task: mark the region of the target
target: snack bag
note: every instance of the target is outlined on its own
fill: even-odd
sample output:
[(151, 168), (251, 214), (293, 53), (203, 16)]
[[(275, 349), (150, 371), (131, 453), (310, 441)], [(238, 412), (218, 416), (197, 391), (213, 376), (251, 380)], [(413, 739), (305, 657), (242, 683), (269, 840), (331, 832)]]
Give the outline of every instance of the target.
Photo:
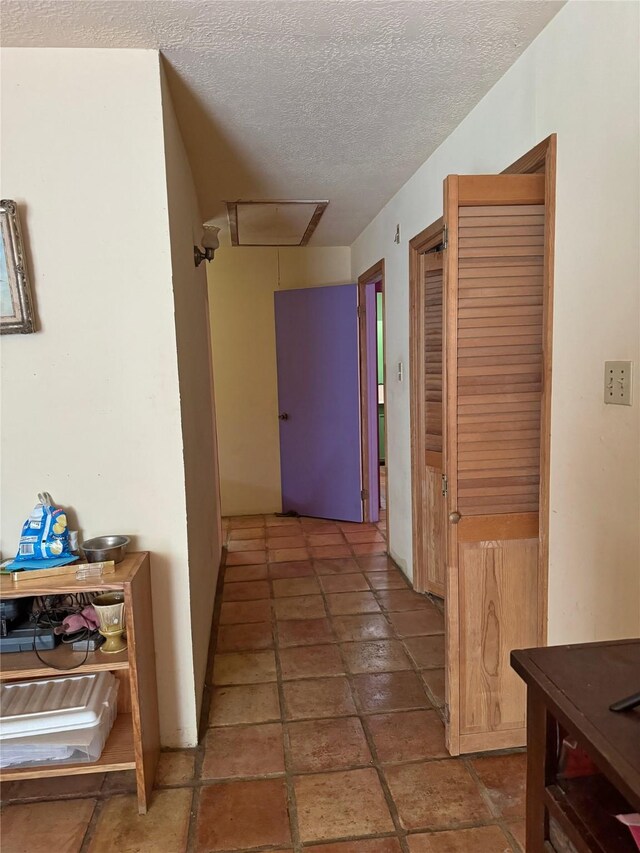
[(69, 535), (67, 517), (64, 510), (55, 508), (49, 493), (42, 493), (38, 495), (39, 501), (23, 526), (17, 555), (14, 562), (19, 563), (23, 561), (46, 560), (64, 558), (74, 558), (69, 546)]

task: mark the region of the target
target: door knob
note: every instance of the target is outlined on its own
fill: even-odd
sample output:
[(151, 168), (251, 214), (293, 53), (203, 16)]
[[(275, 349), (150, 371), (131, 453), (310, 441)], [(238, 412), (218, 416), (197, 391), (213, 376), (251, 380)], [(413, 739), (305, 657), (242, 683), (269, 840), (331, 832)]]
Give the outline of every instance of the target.
[(286, 413), (282, 413), (278, 416), (280, 420), (288, 420), (289, 418), (288, 414), (285, 412)]
[(454, 524), (458, 524), (461, 519), (461, 515), (459, 512), (455, 511), (450, 513), (448, 517), (450, 522)]

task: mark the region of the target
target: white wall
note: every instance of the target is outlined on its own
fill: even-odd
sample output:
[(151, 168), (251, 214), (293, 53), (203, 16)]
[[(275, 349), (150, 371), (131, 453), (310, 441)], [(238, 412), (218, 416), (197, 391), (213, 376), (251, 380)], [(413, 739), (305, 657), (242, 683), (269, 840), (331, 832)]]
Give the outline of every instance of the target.
[(193, 246), (200, 243), (202, 235), (202, 219), (197, 201), (194, 182), (175, 114), (164, 72), (161, 79), (169, 222), (172, 265), (184, 464), (190, 595), (191, 632), (197, 719), (200, 713), (205, 677), (216, 587), (222, 545), (218, 467), (206, 266), (194, 267)]
[(221, 247), (208, 268), (220, 466), (222, 510), (224, 515), (267, 513), (281, 510), (280, 468), (275, 340), (274, 297), (275, 290), (350, 283), (350, 251), (347, 247), (259, 248)]
[[(159, 59), (157, 52), (124, 50), (8, 49), (2, 51), (2, 169), (0, 194), (20, 204), (40, 325), (37, 334), (2, 338), (2, 552), (15, 552), (22, 522), (42, 489), (50, 491), (58, 504), (73, 509), (84, 537), (112, 532), (132, 535), (135, 547), (152, 551), (152, 578), (162, 740), (165, 745), (187, 745), (196, 743), (196, 701), (191, 631), (190, 582), (179, 380), (173, 295)], [(176, 287), (183, 286), (177, 269)]]
[[(397, 361), (408, 365), (408, 240), (442, 214), (442, 180), (449, 173), (498, 173), (550, 133), (558, 132), (558, 157), (551, 482), (549, 642), (558, 643), (635, 635), (640, 630), (640, 377), (639, 208), (639, 121), (638, 4), (629, 2), (569, 2), (473, 111), (385, 207), (351, 247), (353, 279), (384, 255), (386, 263), (387, 376), (395, 377)], [(392, 554), (411, 576), (411, 540), (409, 382), (390, 379), (387, 389), (389, 522)], [(632, 409), (603, 405), (603, 362), (608, 359), (632, 359), (636, 367), (636, 396)], [(399, 247), (392, 242), (397, 222), (401, 225), (402, 241)]]

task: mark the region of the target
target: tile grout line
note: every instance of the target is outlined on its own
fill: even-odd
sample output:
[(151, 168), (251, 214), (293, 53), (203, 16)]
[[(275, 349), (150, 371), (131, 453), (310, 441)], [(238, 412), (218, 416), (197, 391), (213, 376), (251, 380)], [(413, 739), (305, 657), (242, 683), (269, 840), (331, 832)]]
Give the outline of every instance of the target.
[(270, 609), (271, 613), (272, 633), (276, 671), (276, 680), (280, 710), (280, 720), (282, 735), (284, 766), (284, 775), (287, 798), (287, 809), (289, 820), (290, 834), (294, 853), (302, 853), (302, 843), (300, 837), (295, 789), (292, 768), (292, 756), (288, 729), (285, 722), (286, 718), (286, 710), (280, 651), (277, 615), (275, 605), (275, 598), (272, 578), (268, 577), (268, 581), (271, 599)]
[[(399, 815), (384, 773), (382, 767), (373, 738), (366, 722), (359, 696), (340, 643), (337, 644), (345, 673), (345, 678), (348, 684), (360, 723), (371, 755), (373, 768), (376, 772), (402, 852), (403, 853), (410, 853), (405, 837), (405, 832), (402, 826)], [(327, 615), (333, 631), (336, 636), (333, 620), (333, 616), (328, 605), (325, 592), (320, 585)]]

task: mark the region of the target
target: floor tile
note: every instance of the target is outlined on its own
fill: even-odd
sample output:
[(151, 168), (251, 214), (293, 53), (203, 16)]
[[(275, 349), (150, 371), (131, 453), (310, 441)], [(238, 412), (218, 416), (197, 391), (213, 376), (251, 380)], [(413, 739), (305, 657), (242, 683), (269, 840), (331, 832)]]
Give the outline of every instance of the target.
[(308, 577), (297, 577), (285, 579), (276, 579), (272, 581), (274, 593), (275, 597), (287, 597), (320, 594), (321, 591), (316, 576), (310, 576)]
[(324, 618), (326, 615), (323, 599), (321, 595), (307, 595), (303, 596), (275, 599), (274, 602), (275, 612), (277, 620)]
[(58, 853), (79, 853), (95, 804), (95, 799), (83, 799), (10, 805), (2, 809), (2, 853), (49, 853), (53, 848)]
[(220, 625), (260, 622), (270, 621), (271, 617), (271, 603), (267, 600), (259, 600), (261, 601), (237, 602), (226, 602), (221, 604)]
[(306, 547), (295, 547), (293, 548), (281, 548), (269, 549), (269, 561), (274, 563), (303, 560), (307, 560), (310, 556)]
[(400, 853), (401, 849), (398, 839), (391, 837), (376, 839), (370, 838), (362, 840), (348, 841), (317, 845), (307, 846), (304, 849), (304, 853)]
[(342, 521), (338, 523), (339, 528), (344, 532), (360, 532), (375, 529), (375, 523), (369, 522), (354, 522)]
[(297, 548), (306, 548), (307, 544), (306, 540), (301, 531), (298, 531), (298, 535), (271, 537), (268, 538), (268, 546), (269, 550)]
[(253, 515), (251, 516), (233, 516), (228, 519), (229, 529), (233, 530), (251, 528), (260, 528), (264, 529), (265, 525), (264, 518), (262, 515)]
[(353, 673), (378, 672), (388, 672), (411, 669), (412, 665), (410, 660), (405, 652), (401, 642), (397, 640), (376, 640), (364, 642), (357, 642), (342, 644), (341, 648), (349, 671)]
[(250, 600), (269, 599), (270, 595), (270, 590), (268, 580), (254, 580), (241, 582), (225, 583), (223, 590), (223, 601), (239, 601)]
[(332, 678), (312, 679), (285, 683), (283, 686), (286, 718), (290, 720), (309, 718), (325, 718), (329, 717), (353, 715), (356, 711), (349, 685), (345, 677), (333, 677)]
[(333, 545), (345, 545), (345, 539), (341, 533), (309, 533), (307, 537), (309, 545), (315, 547)]
[(302, 646), (290, 648), (282, 648), (279, 653), (282, 676), (284, 680), (289, 680), (316, 677), (340, 675), (344, 674), (344, 668), (338, 645), (328, 645)]
[(345, 537), (348, 543), (374, 543), (385, 542), (384, 538), (380, 532), (374, 528), (366, 531), (345, 531)]
[(487, 791), (496, 815), (507, 818), (514, 818), (523, 817), (525, 813), (525, 798), (527, 757), (525, 753), (514, 753), (510, 754), (485, 756), (473, 760), (471, 764)]
[(211, 704), (209, 725), (221, 726), (272, 721), (280, 719), (280, 705), (277, 685), (273, 683), (214, 688)]
[(445, 669), (438, 669), (424, 670), (421, 674), (423, 681), (433, 697), (434, 703), (437, 707), (443, 707), (445, 699)]
[(312, 645), (335, 642), (335, 637), (332, 630), (330, 621), (326, 618), (314, 619), (290, 620), (277, 623), (277, 635), (279, 648), (285, 648), (306, 645)]
[(271, 529), (286, 526), (294, 526), (298, 528), (300, 527), (300, 520), (298, 517), (290, 516), (285, 516), (265, 515), (265, 524), (270, 533)]
[(369, 591), (369, 586), (363, 573), (350, 573), (348, 574), (325, 575), (320, 578), (320, 582), (323, 590), (327, 593), (335, 593), (357, 591)]
[(244, 539), (238, 540), (230, 539), (227, 545), (227, 549), (229, 553), (264, 550), (266, 546), (264, 538), (260, 538), (256, 539)]
[(178, 750), (180, 751), (161, 752), (156, 772), (155, 781), (155, 786), (180, 785), (191, 781), (194, 775), (195, 759), (195, 750)]
[(407, 589), (407, 583), (403, 576), (397, 571), (391, 572), (387, 571), (366, 572), (366, 578), (371, 587), (376, 590), (393, 589)]
[(268, 575), (267, 564), (262, 565), (240, 566), (230, 566), (225, 569), (224, 578), (225, 584), (237, 582), (259, 580), (266, 579)]
[(213, 676), (213, 684), (218, 685), (237, 685), (275, 681), (276, 677), (276, 667), (274, 651), (251, 651), (217, 654), (214, 659)]
[(340, 533), (340, 529), (337, 524), (334, 523), (327, 520), (313, 519), (302, 519), (301, 523), (302, 527), (306, 534), (333, 534)]
[(228, 782), (206, 786), (201, 789), (197, 821), (197, 834), (196, 853), (233, 849), (238, 850), (266, 845), (287, 845), (290, 841), (290, 835), (285, 783), (282, 779)]
[(361, 706), (365, 712), (379, 712), (399, 710), (420, 709), (430, 708), (430, 704), (418, 676), (412, 670), (392, 673), (370, 673), (354, 676), (354, 683)]
[(372, 555), (385, 554), (387, 549), (387, 544), (383, 537), (380, 537), (381, 541), (370, 543), (351, 543), (352, 552), (357, 556), (368, 556)]
[(511, 848), (500, 828), (496, 826), (488, 826), (468, 829), (435, 832), (426, 834), (410, 834), (407, 839), (410, 853), (472, 853), (511, 853)]
[(445, 732), (444, 725), (435, 710), (419, 710), (369, 716), (366, 722), (373, 738), (378, 756), (382, 763), (390, 763), (435, 758), (447, 757), (448, 753), (445, 746)]
[(231, 529), (229, 533), (229, 539), (230, 541), (258, 539), (259, 538), (264, 538), (265, 534), (265, 527), (255, 527), (253, 528), (245, 528)]
[(471, 822), (490, 818), (489, 812), (474, 781), (462, 762), (455, 759), (450, 760), (387, 766), (384, 772), (399, 814), (401, 824), (406, 830), (445, 827), (449, 828), (456, 823)]
[(333, 544), (335, 545), (312, 546), (309, 548), (312, 559), (323, 559), (349, 557), (352, 553), (350, 547), (345, 544)]
[(330, 613), (334, 615), (345, 615), (361, 613), (373, 613), (380, 612), (380, 608), (372, 592), (353, 592), (351, 593), (345, 593), (331, 594), (327, 595), (327, 602)]
[(301, 524), (296, 524), (286, 523), (288, 524), (274, 525), (267, 525), (267, 539), (277, 539), (303, 535)]
[(362, 571), (353, 557), (342, 557), (344, 558), (324, 559), (315, 559), (313, 563), (316, 573), (321, 576), (324, 575), (355, 573)]
[(515, 839), (521, 851), (525, 852), (526, 838), (526, 823), (524, 819), (508, 820), (507, 823), (507, 827)]
[(165, 853), (183, 853), (186, 847), (192, 797), (192, 788), (179, 788), (155, 791), (147, 815), (138, 815), (137, 798), (134, 794), (113, 796), (104, 803), (89, 846), (89, 853), (156, 853), (161, 850)]
[(269, 576), (273, 579), (312, 577), (315, 573), (311, 561), (307, 560), (301, 561), (294, 561), (283, 563), (274, 563), (269, 565)]
[(399, 636), (403, 637), (427, 635), (440, 634), (444, 633), (444, 619), (441, 613), (434, 608), (427, 608), (419, 610), (411, 611), (389, 612), (389, 618), (397, 632)]
[(285, 773), (282, 725), (279, 722), (259, 725), (239, 726), (209, 729), (205, 739), (205, 752), (201, 775), (202, 780), (260, 776)]
[(404, 641), (406, 648), (418, 667), (422, 669), (435, 668), (443, 668), (445, 656), (444, 643), (444, 635), (440, 634), (439, 635), (407, 638)]
[(288, 728), (293, 772), (316, 772), (326, 770), (336, 770), (361, 765), (371, 764), (372, 760), (360, 719), (355, 717), (337, 719), (317, 720), (289, 723)]
[(425, 609), (435, 609), (433, 603), (425, 596), (410, 589), (402, 590), (379, 591), (379, 598), (382, 605), (387, 611), (407, 611)]
[(272, 627), (271, 622), (257, 622), (253, 623), (221, 626), (218, 631), (216, 649), (218, 653), (246, 650), (256, 650), (269, 648), (273, 646)]
[(104, 780), (113, 774), (94, 773), (85, 775), (57, 777), (3, 782), (2, 787), (2, 798), (3, 802), (26, 799), (53, 799), (86, 797), (95, 796), (100, 793)]
[(267, 562), (266, 550), (255, 550), (249, 551), (228, 553), (226, 557), (226, 565), (232, 566), (258, 564), (262, 564)]
[(342, 641), (352, 641), (382, 639), (393, 637), (393, 630), (383, 614), (354, 614), (342, 616), (333, 616), (332, 622), (337, 638)]
[(394, 564), (389, 556), (385, 554), (386, 555), (359, 555), (357, 561), (362, 571), (386, 571), (384, 570), (394, 571), (400, 573), (400, 571)]
[(137, 784), (135, 770), (124, 770), (122, 771), (116, 771), (105, 774), (105, 780), (102, 787), (102, 793), (109, 796), (116, 793), (137, 793)]
[(394, 827), (377, 774), (373, 768), (296, 777), (294, 781), (299, 826), (301, 838), (305, 842), (393, 831)]

